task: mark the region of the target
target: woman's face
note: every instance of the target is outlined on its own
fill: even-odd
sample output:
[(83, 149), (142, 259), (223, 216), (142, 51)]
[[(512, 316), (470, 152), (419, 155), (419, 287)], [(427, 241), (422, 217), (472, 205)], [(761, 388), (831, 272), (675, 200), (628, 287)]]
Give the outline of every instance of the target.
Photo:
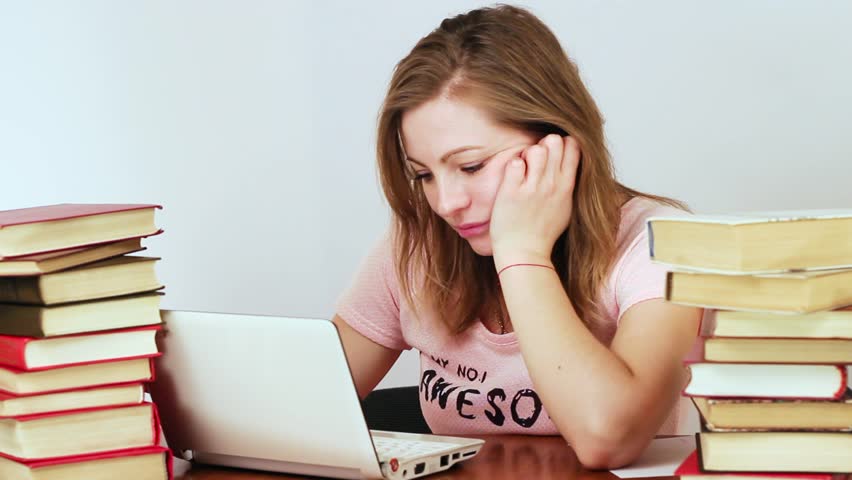
[(499, 125), (481, 110), (460, 100), (446, 98), (442, 96), (404, 113), (402, 120), (402, 139), (408, 165), (417, 181), (421, 183), (430, 207), (465, 239), (478, 255), (488, 256), (493, 254), (489, 230), (490, 219), (495, 198), (503, 178), (505, 166), (508, 161), (519, 156), (523, 150), (539, 141), (532, 134)]

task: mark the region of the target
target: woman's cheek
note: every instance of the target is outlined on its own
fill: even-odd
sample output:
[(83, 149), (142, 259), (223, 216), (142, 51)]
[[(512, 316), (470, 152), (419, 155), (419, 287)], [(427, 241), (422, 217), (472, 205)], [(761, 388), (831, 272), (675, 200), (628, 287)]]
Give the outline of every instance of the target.
[(481, 185), (481, 191), (483, 196), (487, 196), (491, 205), (493, 205), (503, 180), (505, 173), (506, 162), (500, 162), (499, 164), (489, 165), (492, 167), (487, 174), (483, 176), (483, 185)]

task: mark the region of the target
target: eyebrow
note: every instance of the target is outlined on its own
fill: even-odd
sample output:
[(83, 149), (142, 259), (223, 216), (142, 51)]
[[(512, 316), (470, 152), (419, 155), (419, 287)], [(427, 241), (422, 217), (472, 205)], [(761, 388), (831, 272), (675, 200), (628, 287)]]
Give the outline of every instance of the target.
[[(481, 149), (485, 147), (479, 146), (462, 146), (449, 151), (442, 156), (439, 163), (444, 163), (451, 157), (458, 154), (468, 151), (472, 150)], [(406, 154), (406, 160), (420, 165), (425, 167), (426, 165), (424, 163), (414, 159)]]

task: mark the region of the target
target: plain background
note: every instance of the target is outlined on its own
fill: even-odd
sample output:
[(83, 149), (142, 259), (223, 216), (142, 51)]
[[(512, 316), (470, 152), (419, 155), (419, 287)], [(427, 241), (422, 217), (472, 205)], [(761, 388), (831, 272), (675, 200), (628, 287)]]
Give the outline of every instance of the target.
[[(328, 318), (364, 254), (388, 224), (387, 208), (376, 180), (374, 164), (375, 118), (394, 65), (443, 18), (487, 3), (442, 0), (426, 2), (272, 1), (7, 1), (0, 1), (0, 210), (66, 202), (160, 203), (165, 207), (157, 216), (166, 233), (147, 242), (150, 254), (163, 257), (157, 270), (167, 289), (163, 307)], [(523, 2), (552, 28), (576, 63), (606, 118), (608, 139), (621, 181), (635, 188), (682, 199), (699, 213), (737, 210), (852, 207), (852, 137), (850, 129), (852, 70), (852, 3), (845, 1), (588, 1)], [(408, 351), (381, 385), (417, 384), (417, 354)]]

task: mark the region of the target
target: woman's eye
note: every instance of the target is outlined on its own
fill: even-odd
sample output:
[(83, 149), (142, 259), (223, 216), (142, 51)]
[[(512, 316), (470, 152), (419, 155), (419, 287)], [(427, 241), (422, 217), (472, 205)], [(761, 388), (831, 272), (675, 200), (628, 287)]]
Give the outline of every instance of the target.
[(484, 166), (484, 162), (473, 165), (462, 167), (462, 171), (466, 172), (467, 173), (474, 173), (478, 171)]
[(413, 179), (415, 181), (423, 181), (427, 182), (431, 180), (432, 178), (432, 174), (428, 172), (418, 172), (420, 173), (415, 173)]

